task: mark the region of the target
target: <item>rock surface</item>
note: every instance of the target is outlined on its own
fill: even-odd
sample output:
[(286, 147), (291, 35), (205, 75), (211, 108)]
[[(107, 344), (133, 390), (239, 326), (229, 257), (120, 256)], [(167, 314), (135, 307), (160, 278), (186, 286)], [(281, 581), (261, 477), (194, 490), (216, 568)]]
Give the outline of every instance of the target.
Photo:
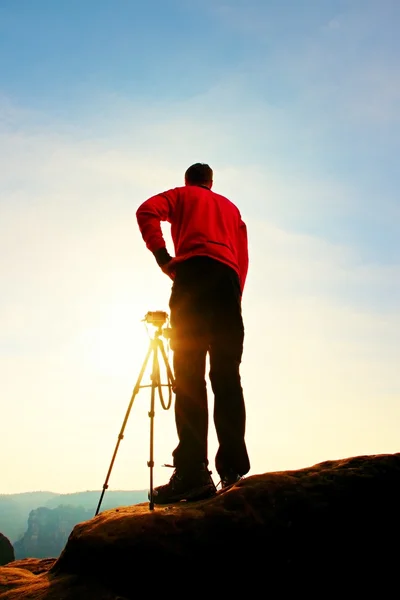
[(14, 561), (15, 557), (14, 549), (9, 539), (0, 532), (0, 566)]
[(15, 561), (0, 569), (0, 599), (49, 600), (130, 600), (143, 593), (153, 594), (167, 591), (169, 595), (183, 597), (204, 595), (211, 596), (242, 590), (252, 592), (280, 590), (282, 598), (290, 586), (320, 586), (321, 598), (330, 597), (333, 586), (341, 585), (371, 588), (373, 579), (379, 579), (381, 593), (384, 586), (398, 579), (400, 520), (400, 454), (356, 457), (326, 462), (300, 470), (252, 475), (230, 489), (206, 501), (158, 507), (150, 512), (148, 503), (106, 511), (74, 528), (59, 559)]

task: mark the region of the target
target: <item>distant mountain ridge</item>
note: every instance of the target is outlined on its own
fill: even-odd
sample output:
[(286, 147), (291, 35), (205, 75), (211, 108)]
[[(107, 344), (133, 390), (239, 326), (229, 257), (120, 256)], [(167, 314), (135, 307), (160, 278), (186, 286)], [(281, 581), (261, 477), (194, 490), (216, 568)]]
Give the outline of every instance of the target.
[[(14, 494), (0, 494), (0, 531), (10, 540), (13, 545), (27, 533), (28, 521), (31, 512), (40, 508), (55, 509), (61, 506), (66, 507), (80, 508), (90, 517), (94, 516), (100, 496), (101, 491), (89, 491), (60, 494), (48, 491), (37, 491)], [(147, 490), (120, 491), (107, 491), (104, 496), (101, 507), (102, 511), (107, 509), (136, 504), (147, 500)]]

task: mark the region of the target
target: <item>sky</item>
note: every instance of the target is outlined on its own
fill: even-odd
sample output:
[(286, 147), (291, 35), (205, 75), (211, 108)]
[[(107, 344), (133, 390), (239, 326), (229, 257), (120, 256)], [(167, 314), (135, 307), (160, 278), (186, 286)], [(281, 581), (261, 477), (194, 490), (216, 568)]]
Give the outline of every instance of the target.
[[(243, 298), (245, 341), (241, 372), (247, 411), (246, 437), (251, 463), (250, 475), (303, 468), (324, 461), (356, 456), (399, 452), (400, 390), (399, 365), (400, 323), (400, 217), (398, 156), (400, 151), (399, 3), (395, 0), (149, 0), (59, 0), (2, 0), (0, 7), (0, 291), (1, 473), (0, 494), (44, 490), (62, 493), (101, 490), (153, 331), (142, 321), (149, 310), (167, 311), (172, 282), (160, 271), (140, 236), (135, 215), (137, 207), (151, 195), (182, 184), (187, 166), (204, 161), (214, 169), (214, 190), (235, 201), (248, 228), (250, 267)], [(108, 484), (111, 490), (149, 489), (150, 391), (144, 387), (136, 394)], [(158, 400), (155, 407), (154, 484), (164, 484), (170, 476), (171, 453), (177, 443), (173, 410), (164, 410)], [(215, 482), (216, 435), (210, 421), (209, 460)], [(162, 224), (168, 249), (174, 254), (167, 223)], [(148, 371), (141, 383), (150, 384)]]

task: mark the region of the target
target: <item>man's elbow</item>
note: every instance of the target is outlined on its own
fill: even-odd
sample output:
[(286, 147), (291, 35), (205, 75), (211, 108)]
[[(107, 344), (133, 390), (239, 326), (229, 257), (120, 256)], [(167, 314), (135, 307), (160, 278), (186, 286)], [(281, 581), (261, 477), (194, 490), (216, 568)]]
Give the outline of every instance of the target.
[(144, 202), (137, 208), (136, 213), (136, 218), (138, 218), (145, 212), (145, 208), (146, 202)]

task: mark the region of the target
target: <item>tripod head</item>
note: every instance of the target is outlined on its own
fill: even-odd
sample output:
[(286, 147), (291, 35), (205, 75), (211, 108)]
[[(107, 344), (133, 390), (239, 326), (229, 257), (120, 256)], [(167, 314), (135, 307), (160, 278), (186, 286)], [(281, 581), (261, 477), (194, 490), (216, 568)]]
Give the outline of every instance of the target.
[(156, 336), (158, 337), (162, 335), (167, 339), (169, 339), (171, 334), (171, 327), (163, 327), (169, 320), (168, 313), (161, 311), (148, 311), (145, 316), (143, 320), (145, 323), (152, 325), (157, 328)]

